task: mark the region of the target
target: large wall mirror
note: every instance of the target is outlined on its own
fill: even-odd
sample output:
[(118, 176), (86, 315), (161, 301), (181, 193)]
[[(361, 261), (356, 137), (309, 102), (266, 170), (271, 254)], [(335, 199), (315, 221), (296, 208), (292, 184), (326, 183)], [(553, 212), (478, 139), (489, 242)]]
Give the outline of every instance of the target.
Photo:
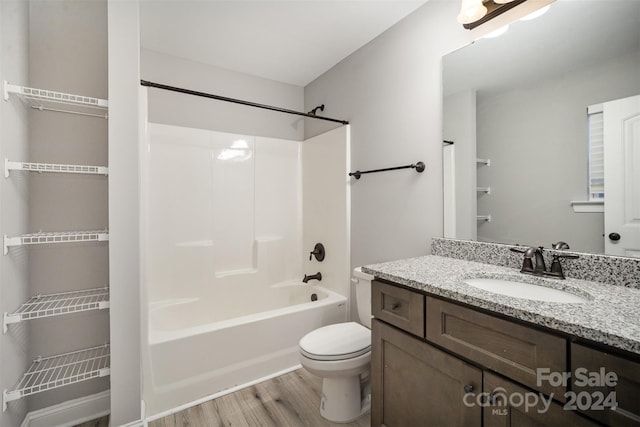
[[(492, 242), (550, 247), (553, 242), (564, 241), (575, 251), (640, 257), (640, 95), (640, 0), (610, 0), (590, 1), (556, 0), (545, 14), (533, 20), (512, 23), (508, 31), (499, 37), (481, 39), (443, 57), (443, 139), (454, 143), (443, 146), (445, 199), (445, 237)], [(590, 158), (589, 139), (596, 136), (593, 122), (590, 132), (588, 112), (604, 108), (604, 121), (613, 120), (613, 107), (619, 99), (637, 113), (623, 113), (614, 126), (622, 129), (624, 147), (615, 162), (613, 153), (604, 160), (609, 171), (618, 170), (621, 180), (605, 177), (604, 201), (589, 201)], [(604, 213), (621, 198), (626, 200), (622, 213)], [(608, 223), (614, 216), (623, 220), (620, 230)], [(596, 170), (597, 156), (592, 153), (592, 177)], [(622, 247), (635, 238), (637, 246)], [(623, 236), (618, 240), (613, 232)]]

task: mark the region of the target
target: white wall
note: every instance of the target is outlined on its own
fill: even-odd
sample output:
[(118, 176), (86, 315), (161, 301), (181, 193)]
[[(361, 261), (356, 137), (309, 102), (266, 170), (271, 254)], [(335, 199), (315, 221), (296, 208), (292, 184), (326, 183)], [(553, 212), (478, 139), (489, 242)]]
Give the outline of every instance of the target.
[(140, 370), (141, 356), (140, 284), (139, 177), (140, 98), (139, 45), (139, 5), (137, 0), (124, 1), (108, 0), (109, 60), (109, 212), (110, 240), (109, 244), (111, 303), (110, 313), (111, 349), (111, 411), (110, 426), (125, 425), (141, 419), (141, 374)]
[[(29, 34), (28, 1), (1, 1), (0, 6), (0, 81), (6, 80), (14, 84), (24, 85), (28, 83), (28, 44)], [(17, 97), (12, 97), (8, 102), (0, 101), (0, 159), (21, 160), (28, 160), (28, 109)], [(28, 198), (28, 175), (15, 173), (8, 179), (0, 178), (0, 224), (1, 234), (16, 235), (28, 232), (28, 217), (29, 213)], [(0, 259), (0, 312), (13, 312), (28, 299), (28, 252), (24, 249), (14, 248), (10, 255), (4, 256)], [(27, 327), (23, 324), (12, 325), (9, 332), (0, 336), (0, 390), (11, 389), (29, 365)], [(20, 425), (27, 412), (27, 405), (25, 399), (10, 403), (7, 412), (0, 413), (0, 425), (10, 427)]]
[[(303, 119), (296, 116), (215, 100), (150, 88), (149, 93), (149, 121), (187, 127), (215, 130), (225, 132), (297, 140), (303, 140)], [(303, 88), (296, 86), (232, 71), (143, 49), (141, 53), (141, 65), (142, 79), (154, 82), (262, 104), (266, 104), (298, 111), (303, 110)]]
[[(351, 121), (351, 170), (365, 170), (409, 164), (424, 160), (427, 170), (421, 174), (407, 170), (367, 175), (352, 183), (351, 250), (352, 266), (425, 254), (429, 252), (430, 237), (442, 235), (442, 191), (441, 56), (465, 44), (472, 36), (455, 21), (461, 4), (457, 1), (442, 1), (432, 0), (399, 23), (325, 73), (305, 88), (305, 110), (325, 103), (325, 115)], [(327, 126), (317, 121), (307, 120), (305, 131), (307, 137), (320, 133)]]

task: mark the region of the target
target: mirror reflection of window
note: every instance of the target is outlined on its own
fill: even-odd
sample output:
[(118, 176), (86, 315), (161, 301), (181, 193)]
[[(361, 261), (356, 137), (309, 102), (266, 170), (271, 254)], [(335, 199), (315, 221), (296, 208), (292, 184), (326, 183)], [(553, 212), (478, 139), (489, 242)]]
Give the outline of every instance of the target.
[(588, 109), (588, 136), (589, 158), (588, 179), (589, 201), (604, 201), (604, 131), (603, 127), (604, 123), (602, 104), (590, 106)]

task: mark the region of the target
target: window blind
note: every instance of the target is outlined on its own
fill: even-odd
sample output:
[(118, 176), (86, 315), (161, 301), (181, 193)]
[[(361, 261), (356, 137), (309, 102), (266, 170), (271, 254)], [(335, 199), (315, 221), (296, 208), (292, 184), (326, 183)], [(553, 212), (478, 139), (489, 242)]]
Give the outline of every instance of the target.
[(589, 199), (593, 201), (599, 201), (604, 200), (604, 145), (603, 124), (604, 124), (602, 108), (594, 108), (590, 107), (588, 111), (588, 123), (589, 165), (588, 170), (589, 176), (588, 180), (589, 188)]

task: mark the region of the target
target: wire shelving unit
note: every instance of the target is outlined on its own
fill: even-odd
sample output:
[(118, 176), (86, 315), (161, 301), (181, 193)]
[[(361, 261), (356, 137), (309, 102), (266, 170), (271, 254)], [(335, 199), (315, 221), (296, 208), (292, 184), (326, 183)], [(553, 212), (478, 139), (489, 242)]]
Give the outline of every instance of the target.
[(103, 377), (110, 374), (110, 347), (108, 343), (104, 345), (53, 356), (36, 358), (27, 371), (12, 389), (3, 391), (3, 412), (6, 411), (8, 402), (14, 401), (27, 396), (95, 378)]
[(4, 235), (3, 250), (4, 255), (8, 255), (9, 247), (17, 246), (49, 244), (64, 243), (70, 243), (99, 241), (108, 241), (109, 237), (108, 230), (81, 231), (57, 232), (40, 232), (31, 234), (27, 234), (11, 237)]
[[(103, 345), (45, 357), (37, 357), (13, 388), (2, 390), (3, 411), (6, 411), (9, 402), (39, 393), (88, 380), (110, 375), (110, 347), (108, 343)], [(29, 320), (58, 316), (92, 310), (110, 309), (110, 295), (109, 288), (105, 287), (32, 296), (13, 312), (3, 312), (3, 332), (8, 332), (9, 325)], [(4, 81), (2, 87), (4, 101), (9, 102), (18, 99), (29, 108), (41, 111), (64, 113), (108, 119), (108, 101), (104, 99), (17, 85)], [(41, 232), (9, 236), (3, 234), (3, 252), (6, 256), (11, 248), (17, 246), (109, 241), (109, 233), (106, 227), (104, 230), (50, 232)], [(47, 173), (109, 175), (109, 168), (102, 166), (78, 165), (5, 160), (4, 178), (9, 178), (10, 172), (19, 171)]]
[[(4, 80), (4, 100), (7, 101), (12, 93), (23, 100), (34, 109), (42, 111), (50, 111), (77, 114), (98, 117), (107, 119), (108, 101), (104, 99), (40, 89), (10, 84), (10, 83)], [(59, 108), (59, 105), (65, 105), (64, 109)]]
[(4, 313), (3, 320), (3, 331), (5, 334), (8, 330), (8, 325), (24, 321), (92, 310), (109, 309), (109, 291), (108, 287), (100, 288), (68, 292), (44, 295), (37, 295), (32, 297), (18, 308), (14, 313)]
[(56, 173), (87, 174), (108, 175), (108, 168), (100, 166), (78, 165), (59, 164), (9, 161), (11, 160), (5, 158), (5, 178), (8, 178), (11, 170), (21, 171)]

